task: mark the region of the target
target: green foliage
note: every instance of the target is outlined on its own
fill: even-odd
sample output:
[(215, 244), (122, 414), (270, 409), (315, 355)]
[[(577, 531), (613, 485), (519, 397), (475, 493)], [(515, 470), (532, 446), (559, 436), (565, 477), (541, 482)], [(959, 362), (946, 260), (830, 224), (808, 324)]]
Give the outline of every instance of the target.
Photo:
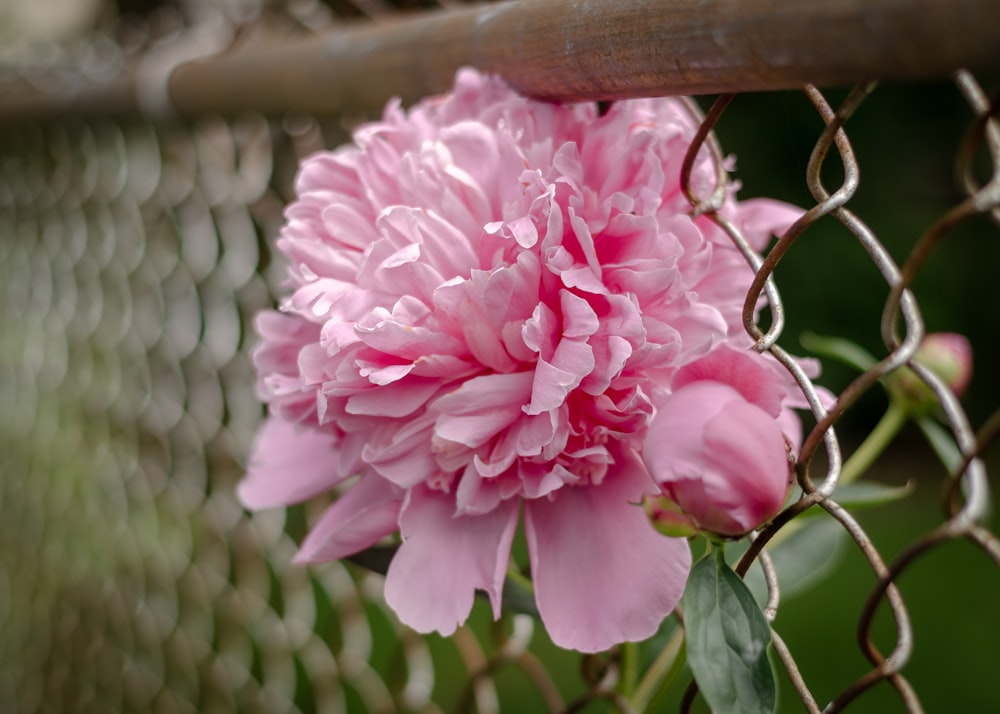
[(776, 704), (776, 688), (774, 675), (767, 656), (767, 649), (771, 641), (770, 627), (745, 583), (733, 572), (725, 561), (723, 552), (720, 548), (700, 560), (692, 569), (683, 600), (684, 605), (688, 661), (703, 695), (716, 714), (768, 714), (775, 711)]
[[(783, 600), (807, 590), (835, 571), (842, 555), (848, 537), (841, 525), (830, 517), (810, 519), (791, 536), (767, 548), (780, 584), (780, 592)], [(767, 600), (767, 588), (761, 568), (756, 564), (747, 571), (744, 582), (762, 606)]]

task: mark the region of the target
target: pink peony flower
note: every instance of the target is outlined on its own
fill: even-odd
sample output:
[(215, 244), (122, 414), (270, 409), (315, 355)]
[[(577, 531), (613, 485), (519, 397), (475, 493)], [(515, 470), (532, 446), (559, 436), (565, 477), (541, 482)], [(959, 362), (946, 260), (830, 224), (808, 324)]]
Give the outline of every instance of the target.
[[(278, 246), (290, 262), (288, 295), (278, 311), (257, 316), (261, 342), (253, 357), (270, 416), (258, 435), (239, 494), (248, 508), (287, 504), (336, 488), (342, 493), (304, 540), (297, 560), (308, 563), (345, 557), (398, 532), (401, 543), (386, 575), (385, 598), (403, 621), (421, 632), (451, 633), (469, 615), (475, 589), (485, 590), (497, 615), (511, 546), (521, 513), (538, 609), (551, 638), (560, 646), (593, 652), (651, 635), (682, 595), (691, 560), (686, 540), (664, 537), (652, 527), (640, 502), (658, 491), (640, 457), (657, 401), (665, 398), (681, 369), (722, 345), (747, 346), (739, 315), (752, 272), (728, 239), (707, 217), (692, 218), (679, 184), (680, 165), (697, 126), (682, 102), (672, 99), (623, 100), (600, 117), (594, 104), (563, 106), (521, 98), (500, 81), (464, 69), (450, 95), (424, 101), (406, 113), (390, 102), (381, 121), (358, 128), (352, 145), (306, 159)], [(798, 217), (799, 211), (765, 200), (737, 203), (731, 196), (723, 210), (758, 248)], [(707, 155), (695, 168), (695, 186), (707, 191), (715, 178)]]
[[(792, 443), (782, 432), (782, 423), (788, 419), (791, 405), (798, 405), (779, 366), (755, 355), (722, 347), (678, 371), (673, 380), (673, 391), (665, 400), (649, 427), (642, 456), (654, 480), (661, 485), (664, 493), (694, 528), (726, 536), (741, 536), (773, 517), (782, 507), (792, 482), (789, 455)], [(664, 514), (673, 516), (676, 509), (664, 508)]]

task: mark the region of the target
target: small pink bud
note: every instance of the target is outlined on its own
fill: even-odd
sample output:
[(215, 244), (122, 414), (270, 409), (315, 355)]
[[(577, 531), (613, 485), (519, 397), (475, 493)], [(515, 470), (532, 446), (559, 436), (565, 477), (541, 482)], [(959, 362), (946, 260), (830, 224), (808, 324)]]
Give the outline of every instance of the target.
[(683, 386), (668, 397), (651, 423), (644, 447), (643, 457), (650, 473), (665, 494), (697, 528), (725, 536), (737, 536), (748, 532), (776, 515), (784, 503), (791, 481), (791, 473), (785, 438), (775, 418), (727, 384), (711, 381), (695, 381)]
[(972, 350), (969, 341), (962, 335), (955, 333), (931, 333), (926, 336), (916, 354), (916, 360), (942, 378), (957, 395), (961, 395), (969, 384), (972, 372)]
[[(932, 333), (926, 335), (914, 357), (915, 361), (931, 370), (947, 384), (958, 397), (962, 394), (968, 386), (972, 373), (972, 351), (969, 341), (962, 335), (955, 333)], [(937, 399), (927, 385), (911, 369), (903, 368), (890, 377), (888, 384), (890, 391), (903, 399), (916, 411), (925, 412), (937, 406)]]
[(644, 501), (644, 507), (651, 523), (657, 531), (670, 537), (688, 537), (696, 534), (699, 530), (683, 512), (680, 507), (666, 496), (662, 495), (656, 496), (647, 496)]

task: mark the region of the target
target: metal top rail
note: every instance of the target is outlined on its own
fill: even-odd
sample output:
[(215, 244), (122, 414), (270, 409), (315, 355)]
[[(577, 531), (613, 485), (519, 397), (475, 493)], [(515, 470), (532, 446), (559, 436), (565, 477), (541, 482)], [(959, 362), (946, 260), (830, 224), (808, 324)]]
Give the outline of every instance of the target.
[(1000, 0), (830, 0), (824, 3), (795, 0), (621, 0), (612, 3), (593, 0), (519, 0), (425, 13), (347, 26), (319, 35), (223, 45), (208, 49), (187, 42), (138, 60), (107, 81), (78, 81), (72, 84), (19, 81), (10, 83), (0, 95), (0, 119), (37, 118), (59, 114), (180, 114), (301, 111), (319, 115), (379, 108), (389, 96), (399, 96), (407, 103), (448, 88), (457, 67), (468, 65), (500, 74), (521, 93), (553, 100), (608, 100), (626, 97), (783, 89), (810, 83), (822, 86), (842, 85), (875, 77), (888, 80), (921, 81), (944, 77), (960, 67), (981, 71), (1000, 70)]

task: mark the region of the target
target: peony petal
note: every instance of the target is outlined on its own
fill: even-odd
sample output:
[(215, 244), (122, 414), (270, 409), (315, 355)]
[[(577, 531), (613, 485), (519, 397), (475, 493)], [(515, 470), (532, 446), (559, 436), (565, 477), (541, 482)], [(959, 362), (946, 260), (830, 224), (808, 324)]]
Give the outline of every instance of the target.
[(380, 215), (376, 224), (381, 234), (387, 236), (396, 245), (420, 244), (420, 255), (446, 279), (458, 276), (467, 276), (471, 270), (479, 267), (477, 258), (466, 236), (452, 225), (435, 213), (422, 208), (415, 208), (404, 206), (391, 206)]
[(324, 514), (308, 534), (295, 558), (295, 562), (300, 564), (331, 561), (351, 555), (372, 546), (384, 537), (398, 530), (398, 517), (403, 499), (403, 490), (374, 473), (369, 473), (363, 477), (340, 497)]
[(522, 321), (530, 317), (538, 302), (541, 268), (537, 255), (522, 251), (513, 265), (498, 268), (492, 271), (482, 286), (481, 299), (485, 313), (495, 327), (500, 326), (512, 321)]
[(328, 490), (350, 475), (338, 469), (337, 437), (330, 433), (325, 433), (272, 417), (266, 420), (257, 435), (248, 460), (247, 474), (237, 487), (237, 496), (245, 507), (253, 510), (287, 505), (300, 502)]
[(532, 416), (562, 406), (570, 392), (578, 387), (582, 381), (595, 367), (595, 359), (592, 348), (586, 342), (572, 339), (563, 339), (558, 344), (550, 362), (540, 358), (536, 366), (532, 389), (531, 402), (524, 407), (524, 412)]
[(802, 422), (800, 417), (797, 412), (790, 408), (783, 408), (776, 420), (780, 430), (787, 442), (793, 456), (798, 453), (801, 446), (803, 434)]
[(359, 252), (347, 250), (316, 240), (312, 228), (293, 221), (286, 225), (281, 232), (281, 237), (276, 244), (279, 250), (284, 253), (293, 265), (305, 265), (314, 273), (340, 280), (353, 280), (361, 261), (362, 254)]
[(581, 381), (580, 386), (582, 390), (594, 396), (601, 394), (609, 388), (613, 380), (620, 375), (633, 351), (632, 346), (627, 340), (616, 335), (611, 335), (605, 340), (593, 340), (591, 343), (594, 355), (595, 368)]
[(434, 402), (434, 410), (443, 413), (461, 415), (478, 413), (499, 407), (512, 406), (520, 406), (528, 397), (532, 380), (532, 372), (520, 372), (509, 374), (495, 374), (481, 376), (467, 380), (455, 389)]
[(471, 610), (475, 589), (483, 589), (489, 596), (495, 617), (499, 617), (502, 589), (518, 515), (517, 500), (506, 501), (488, 514), (454, 517), (453, 497), (423, 488), (412, 489), (400, 517), (401, 545), (390, 565), (385, 582), (385, 600), (405, 624), (422, 633), (437, 631), (447, 637), (466, 620)]
[(622, 468), (598, 487), (563, 487), (552, 500), (540, 499), (525, 503), (525, 529), (532, 567), (537, 604), (548, 634), (559, 647), (597, 653), (623, 641), (636, 641), (650, 637), (680, 600), (692, 560), (687, 540), (666, 538), (652, 528), (642, 507), (629, 502), (635, 497), (635, 476), (628, 475)]
[(514, 407), (509, 407), (505, 409), (496, 409), (482, 414), (470, 415), (442, 415), (437, 420), (434, 434), (441, 439), (474, 448), (481, 446), (515, 422), (520, 413), (520, 408)]
[[(500, 206), (497, 195), (497, 180), (505, 175), (498, 169), (500, 158), (498, 145), (500, 138), (496, 132), (479, 121), (463, 121), (443, 129), (441, 137), (456, 167), (460, 167), (464, 176), (463, 182), (469, 185), (470, 190), (475, 189), (466, 202), (471, 206), (479, 208), (472, 213), (485, 213), (496, 214)], [(491, 198), (495, 203), (490, 205)]]
[(671, 304), (670, 309), (664, 312), (663, 319), (680, 334), (682, 343), (680, 358), (684, 361), (689, 361), (706, 353), (714, 346), (722, 341), (727, 335), (728, 327), (723, 316), (715, 306), (699, 302), (692, 295), (686, 295)]
[(411, 414), (423, 406), (441, 387), (440, 382), (436, 380), (417, 378), (410, 378), (383, 386), (365, 390), (347, 399), (346, 409), (347, 413), (389, 417), (403, 417)]
[(749, 402), (755, 404), (774, 417), (778, 417), (786, 390), (786, 379), (773, 369), (767, 358), (754, 352), (737, 350), (722, 346), (678, 371), (672, 382), (673, 389), (677, 390), (690, 383), (703, 380), (708, 380), (728, 385), (734, 389)]
[(530, 403), (523, 406), (524, 413), (530, 415), (537, 415), (560, 406), (564, 403), (567, 396), (579, 383), (581, 378), (571, 372), (562, 369), (540, 358), (535, 369)]
[(579, 478), (557, 463), (550, 470), (544, 465), (538, 464), (522, 463), (519, 473), (522, 483), (524, 499), (537, 499), (542, 498), (570, 483), (577, 483)]
[(323, 209), (321, 214), (325, 229), (332, 238), (350, 248), (362, 251), (378, 238), (371, 216), (362, 214), (358, 209), (340, 200), (336, 202), (327, 204)]
[(368, 438), (361, 455), (362, 459), (383, 477), (404, 488), (408, 488), (440, 474), (440, 466), (428, 447), (433, 431), (433, 416), (425, 413), (404, 422), (385, 421), (372, 431), (367, 432)]
[(430, 407), (431, 411), (439, 414), (435, 427), (435, 436), (472, 447), (478, 447), (514, 422), (521, 413), (521, 406), (527, 398), (532, 377), (531, 373), (487, 375), (468, 380), (457, 389), (436, 400)]
[(534, 308), (531, 317), (524, 322), (522, 329), (522, 338), (526, 346), (531, 350), (538, 353), (540, 357), (546, 359), (550, 358), (556, 347), (558, 320), (556, 313), (543, 302), (539, 302)]
[(571, 338), (589, 337), (598, 331), (600, 324), (599, 318), (588, 301), (575, 295), (567, 290), (560, 290), (560, 303), (562, 315), (563, 328), (562, 333), (564, 337)]
[(390, 289), (397, 295), (407, 294), (413, 296), (427, 304), (431, 304), (435, 289), (444, 282), (444, 278), (436, 268), (425, 261), (421, 260), (422, 252), (420, 244), (412, 243), (402, 246), (397, 246), (387, 238), (382, 238), (369, 245), (366, 250), (357, 274), (357, 285), (372, 290), (383, 290)]
[(436, 378), (443, 382), (458, 378), (463, 378), (480, 371), (480, 367), (467, 360), (450, 355), (430, 354), (421, 357), (415, 362), (411, 373), (415, 376)]
[[(755, 405), (744, 402), (735, 402), (730, 404), (706, 425), (704, 446), (714, 470), (706, 473), (704, 479), (713, 503), (726, 510), (740, 526), (739, 532), (749, 531), (778, 512), (784, 502), (790, 479), (790, 470), (784, 438), (777, 422)], [(712, 478), (712, 474), (726, 474), (730, 478)]]
[(296, 182), (296, 190), (300, 195), (318, 190), (329, 191), (351, 196), (357, 196), (361, 187), (355, 166), (361, 153), (356, 147), (348, 145), (335, 152), (318, 152), (303, 160)]
[(770, 199), (759, 198), (741, 201), (736, 212), (737, 218), (737, 226), (741, 229), (750, 245), (756, 250), (760, 251), (764, 249), (772, 235), (781, 236), (796, 221), (803, 215), (804, 211), (800, 208), (781, 202)]
[(497, 478), (486, 479), (479, 473), (475, 462), (467, 466), (459, 482), (455, 495), (456, 516), (480, 515), (492, 512), (501, 502), (503, 495)]
[[(509, 291), (501, 289), (497, 290), (491, 284), (492, 276), (482, 271), (473, 271), (469, 279), (454, 279), (440, 285), (434, 290), (433, 305), (448, 319), (454, 322), (453, 334), (463, 334), (469, 353), (483, 365), (497, 372), (512, 372), (518, 364), (505, 350), (500, 329), (504, 314), (510, 307), (497, 308), (501, 303), (510, 306)], [(506, 288), (512, 289), (515, 283), (509, 283)]]
[[(408, 376), (414, 370), (415, 364), (398, 364), (360, 359), (356, 359), (352, 366), (356, 367), (358, 376), (365, 379), (372, 385), (383, 387), (396, 383)], [(369, 385), (359, 386), (350, 385), (353, 387), (343, 393), (355, 393), (358, 389), (367, 389)], [(324, 387), (324, 392), (331, 394), (336, 393)]]

